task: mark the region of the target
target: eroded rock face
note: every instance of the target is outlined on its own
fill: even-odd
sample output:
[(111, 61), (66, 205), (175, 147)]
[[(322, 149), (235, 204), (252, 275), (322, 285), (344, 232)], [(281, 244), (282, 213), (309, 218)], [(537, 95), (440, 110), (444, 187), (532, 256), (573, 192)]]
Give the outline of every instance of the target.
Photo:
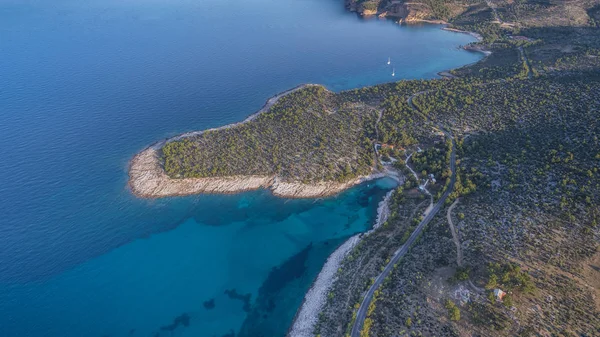
[(378, 173), (354, 179), (344, 183), (332, 182), (322, 182), (311, 184), (307, 184), (295, 182), (284, 182), (273, 176), (241, 176), (173, 179), (166, 174), (160, 162), (159, 146), (152, 146), (137, 154), (131, 161), (129, 171), (129, 185), (133, 194), (143, 198), (156, 198), (189, 195), (204, 193), (232, 193), (267, 188), (271, 189), (274, 194), (278, 196), (294, 198), (310, 198), (327, 196), (336, 194), (348, 188), (367, 180), (376, 179), (384, 176), (384, 174)]

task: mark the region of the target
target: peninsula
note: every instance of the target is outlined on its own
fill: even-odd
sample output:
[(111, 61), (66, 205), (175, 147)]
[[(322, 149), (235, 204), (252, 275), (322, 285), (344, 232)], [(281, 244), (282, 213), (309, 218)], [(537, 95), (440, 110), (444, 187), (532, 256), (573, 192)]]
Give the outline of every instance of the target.
[(376, 109), (370, 105), (350, 100), (348, 96), (333, 93), (320, 86), (311, 84), (298, 87), (269, 99), (263, 108), (242, 122), (219, 128), (185, 134), (154, 144), (135, 156), (131, 162), (129, 186), (135, 195), (151, 198), (202, 193), (230, 193), (263, 188), (270, 188), (276, 196), (307, 198), (331, 195), (364, 181), (382, 177), (387, 173), (376, 165), (372, 139), (378, 115)]

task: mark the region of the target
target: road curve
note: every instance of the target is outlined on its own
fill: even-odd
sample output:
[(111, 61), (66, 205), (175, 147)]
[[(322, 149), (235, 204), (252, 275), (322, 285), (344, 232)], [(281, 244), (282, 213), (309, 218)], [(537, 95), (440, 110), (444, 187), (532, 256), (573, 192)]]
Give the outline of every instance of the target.
[[(450, 168), (452, 173), (450, 183), (446, 191), (423, 220), (418, 225), (408, 239), (394, 254), (389, 263), (385, 266), (384, 270), (380, 273), (365, 295), (356, 314), (356, 319), (352, 328), (351, 337), (360, 337), (360, 332), (363, 326), (367, 314), (368, 308), (374, 296), (375, 291), (382, 285), (385, 279), (393, 269), (395, 264), (405, 255), (417, 239), (425, 227), (433, 218), (443, 206), (445, 201), (453, 190), (456, 178), (455, 164), (456, 160), (455, 141), (450, 132), (442, 128), (438, 126), (446, 135), (452, 139), (452, 149), (450, 161)], [(411, 103), (414, 96), (425, 92), (420, 92), (413, 95), (408, 99), (408, 103), (411, 108), (421, 113), (422, 112)]]

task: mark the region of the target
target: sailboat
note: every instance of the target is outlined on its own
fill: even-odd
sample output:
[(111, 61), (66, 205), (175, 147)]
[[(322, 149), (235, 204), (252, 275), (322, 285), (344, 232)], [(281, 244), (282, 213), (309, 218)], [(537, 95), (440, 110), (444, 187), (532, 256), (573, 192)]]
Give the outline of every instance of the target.
[(392, 76), (395, 76), (395, 70), (393, 67)]
[(387, 64), (390, 65), (391, 64), (391, 60), (388, 56), (388, 59)]

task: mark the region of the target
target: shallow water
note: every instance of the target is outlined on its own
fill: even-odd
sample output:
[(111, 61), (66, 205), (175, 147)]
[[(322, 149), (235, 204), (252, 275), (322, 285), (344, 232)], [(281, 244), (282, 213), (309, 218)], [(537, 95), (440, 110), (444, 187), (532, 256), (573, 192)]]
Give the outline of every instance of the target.
[(391, 57), (397, 78), (432, 78), (436, 72), (478, 60), (480, 56), (456, 48), (473, 40), (471, 36), (441, 31), (438, 26), (400, 27), (388, 21), (364, 20), (344, 11), (342, 1), (310, 0), (127, 0), (4, 0), (0, 4), (0, 141), (3, 157), (0, 164), (0, 336), (8, 336), (170, 336), (220, 336), (232, 330), (250, 336), (276, 336), (284, 334), (305, 292), (329, 253), (346, 238), (371, 226), (377, 202), (389, 187), (377, 187), (386, 181), (360, 186), (337, 197), (319, 201), (278, 199), (263, 191), (233, 195), (141, 200), (132, 197), (126, 187), (128, 161), (135, 153), (156, 140), (182, 132), (218, 126), (240, 120), (257, 110), (269, 96), (302, 83), (322, 83), (335, 91), (394, 80), (386, 58)]
[[(138, 239), (41, 282), (7, 285), (2, 290), (0, 310), (13, 332), (2, 336), (16, 335), (81, 336), (95, 335), (125, 336), (134, 329), (136, 336), (151, 336), (162, 331), (169, 336), (167, 327), (183, 314), (190, 317), (189, 326), (176, 326), (177, 336), (209, 336), (226, 334), (230, 329), (237, 332), (243, 325), (244, 333), (237, 336), (276, 336), (285, 331), (304, 294), (326, 257), (346, 238), (369, 227), (374, 214), (376, 202), (391, 185), (391, 181), (381, 180), (351, 190), (337, 197), (320, 200), (286, 200), (274, 197), (264, 190), (230, 196), (215, 196), (203, 198), (185, 210), (184, 221), (172, 230)], [(227, 290), (243, 296), (249, 294), (248, 302), (226, 295)], [(227, 210), (217, 213), (208, 210)]]

